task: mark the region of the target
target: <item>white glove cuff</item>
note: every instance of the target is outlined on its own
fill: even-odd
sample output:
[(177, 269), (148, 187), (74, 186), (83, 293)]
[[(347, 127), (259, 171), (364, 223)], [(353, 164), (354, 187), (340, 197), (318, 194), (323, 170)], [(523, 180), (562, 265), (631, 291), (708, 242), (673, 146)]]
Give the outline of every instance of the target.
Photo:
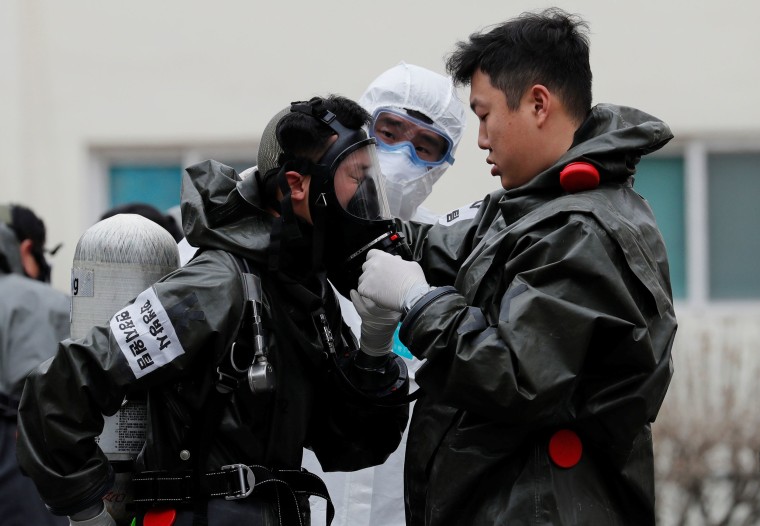
[(406, 293), (402, 305), (404, 315), (408, 314), (408, 313), (420, 299), (428, 293), (437, 287), (430, 286), (428, 283), (417, 283)]
[(361, 351), (370, 356), (377, 357), (383, 356), (388, 354), (392, 351), (393, 345), (393, 340), (391, 339), (386, 349), (375, 349), (365, 345), (360, 345)]
[[(103, 503), (101, 503), (69, 517), (70, 526), (116, 526), (116, 525), (113, 519), (107, 511)], [(90, 515), (90, 518), (82, 520), (82, 517), (87, 517), (85, 516)], [(97, 513), (97, 515), (93, 516), (91, 514), (93, 513)], [(74, 517), (80, 519), (75, 521)], [(96, 512), (100, 509), (100, 513)]]

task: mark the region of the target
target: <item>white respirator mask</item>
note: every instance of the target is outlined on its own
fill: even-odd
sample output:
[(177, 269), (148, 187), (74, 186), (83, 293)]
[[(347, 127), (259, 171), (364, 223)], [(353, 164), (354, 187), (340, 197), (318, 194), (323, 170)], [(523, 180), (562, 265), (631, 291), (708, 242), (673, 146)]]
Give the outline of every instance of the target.
[(391, 215), (404, 220), (410, 220), (420, 205), (432, 192), (434, 183), (440, 178), (448, 167), (448, 163), (433, 167), (422, 166), (413, 162), (406, 150), (399, 150), (391, 151), (379, 149), (377, 153), (381, 169), (385, 177), (386, 195)]

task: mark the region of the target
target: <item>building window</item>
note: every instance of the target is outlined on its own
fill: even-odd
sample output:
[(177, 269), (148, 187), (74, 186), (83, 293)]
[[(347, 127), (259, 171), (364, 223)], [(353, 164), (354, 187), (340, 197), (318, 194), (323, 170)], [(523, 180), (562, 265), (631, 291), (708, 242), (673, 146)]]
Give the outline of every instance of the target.
[(760, 193), (760, 147), (756, 144), (713, 144), (696, 140), (686, 143), (681, 156), (656, 155), (642, 159), (638, 166), (634, 188), (650, 203), (664, 238), (668, 252), (674, 298), (687, 301), (692, 306), (711, 304), (729, 305), (733, 302), (760, 302), (760, 280), (755, 269), (760, 258), (760, 210), (757, 197)]
[(760, 153), (714, 153), (708, 155), (707, 168), (708, 230), (707, 234), (709, 279), (709, 299), (714, 300), (760, 300), (760, 281), (757, 270), (760, 259), (760, 207)]
[(158, 209), (163, 211), (180, 204), (180, 195), (182, 176), (182, 169), (181, 165), (129, 164), (114, 164), (109, 167), (109, 195), (110, 207), (131, 203), (143, 203), (152, 205)]
[(656, 220), (664, 239), (668, 255), (672, 289), (674, 298), (679, 299), (686, 299), (686, 241), (685, 218), (684, 163), (682, 158), (654, 158), (643, 158), (637, 168), (634, 187), (648, 202), (653, 210)]
[(188, 147), (130, 146), (121, 148), (117, 146), (93, 147), (90, 158), (89, 185), (92, 191), (92, 205), (87, 221), (94, 223), (103, 212), (116, 206), (131, 203), (146, 203), (166, 213), (180, 204), (182, 180), (187, 167), (207, 159), (213, 159), (232, 167), (239, 173), (255, 164), (257, 146), (246, 143)]

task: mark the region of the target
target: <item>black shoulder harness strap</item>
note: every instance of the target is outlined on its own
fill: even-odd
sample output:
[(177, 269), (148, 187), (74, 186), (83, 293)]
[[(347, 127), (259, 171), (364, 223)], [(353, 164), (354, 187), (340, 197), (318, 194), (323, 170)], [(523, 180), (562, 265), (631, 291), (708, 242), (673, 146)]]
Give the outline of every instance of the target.
[(240, 271), (245, 295), (245, 305), (239, 328), (234, 340), (217, 363), (213, 385), (201, 410), (194, 419), (188, 435), (187, 453), (193, 458), (193, 469), (179, 472), (155, 471), (136, 473), (133, 479), (134, 506), (142, 509), (158, 504), (192, 506), (194, 510), (193, 526), (204, 526), (208, 524), (208, 498), (223, 498), (230, 500), (245, 498), (255, 492), (274, 504), (281, 524), (305, 526), (302, 519), (300, 496), (319, 496), (327, 501), (326, 525), (330, 525), (334, 517), (334, 508), (324, 482), (317, 476), (303, 469), (293, 470), (271, 469), (258, 465), (234, 464), (222, 466), (217, 470), (208, 473), (206, 467), (212, 438), (217, 432), (226, 406), (233, 392), (245, 382), (257, 393), (262, 386), (262, 375), (258, 375), (259, 383), (252, 377), (250, 370), (271, 370), (266, 361), (266, 343), (261, 316), (263, 295), (260, 278), (243, 258), (231, 254)]

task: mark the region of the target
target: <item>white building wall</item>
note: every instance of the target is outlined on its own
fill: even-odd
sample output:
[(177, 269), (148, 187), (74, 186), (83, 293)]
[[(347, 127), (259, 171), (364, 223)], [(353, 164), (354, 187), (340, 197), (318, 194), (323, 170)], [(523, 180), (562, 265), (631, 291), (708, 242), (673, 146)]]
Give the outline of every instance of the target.
[[(51, 243), (64, 242), (64, 248), (55, 258), (54, 285), (68, 290), (68, 268), (77, 239), (106, 207), (105, 190), (92, 153), (106, 147), (199, 147), (199, 156), (214, 150), (211, 146), (229, 143), (252, 149), (268, 118), (290, 101), (333, 91), (356, 99), (375, 76), (401, 59), (443, 72), (444, 57), (472, 32), (525, 11), (549, 6), (547, 2), (487, 0), (472, 2), (389, 2), (309, 1), (260, 2), (225, 0), (210, 2), (180, 0), (113, 2), (93, 0), (3, 0), (0, 4), (0, 139), (2, 200), (29, 204), (48, 224)], [(586, 17), (591, 26), (595, 100), (637, 106), (669, 122), (678, 139), (727, 133), (760, 137), (760, 105), (754, 103), (754, 88), (760, 84), (760, 68), (752, 57), (760, 50), (760, 35), (755, 26), (760, 6), (750, 1), (630, 2), (603, 0), (557, 1), (557, 5)], [(440, 183), (426, 204), (439, 213), (480, 197), (497, 186), (484, 163), (485, 154), (476, 148), (476, 121), (471, 115), (454, 167)]]

